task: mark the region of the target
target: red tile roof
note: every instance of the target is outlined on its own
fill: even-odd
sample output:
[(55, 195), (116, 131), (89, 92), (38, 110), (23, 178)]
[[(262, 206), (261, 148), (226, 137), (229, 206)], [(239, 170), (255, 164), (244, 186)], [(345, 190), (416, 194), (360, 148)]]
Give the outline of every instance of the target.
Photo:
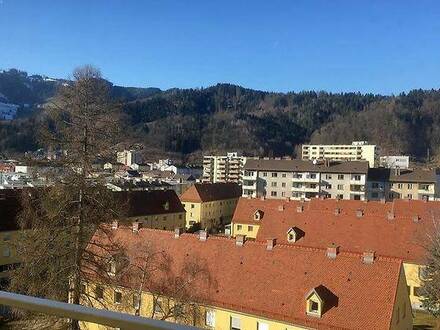
[[(325, 249), (305, 248), (282, 244), (277, 245), (269, 252), (264, 243), (247, 241), (242, 247), (237, 246), (232, 238), (210, 237), (205, 241), (200, 241), (195, 234), (183, 234), (178, 238), (174, 238), (174, 233), (148, 229), (142, 229), (136, 234), (129, 228), (120, 228), (113, 231), (115, 241), (124, 245), (131, 260), (136, 260), (141, 250), (139, 246), (139, 242), (151, 242), (160, 250), (167, 252), (172, 258), (173, 266), (181, 265), (188, 256), (193, 257), (206, 265), (215, 282), (215, 286), (210, 288), (206, 304), (298, 325), (323, 329), (388, 329), (390, 324), (402, 261), (394, 258), (377, 257), (373, 264), (362, 263), (360, 254), (340, 252), (334, 260), (327, 258)], [(306, 294), (320, 285), (337, 297), (337, 304), (324, 313), (321, 318), (306, 316)], [(138, 289), (138, 282), (126, 281), (120, 285)], [(102, 242), (108, 236), (96, 234), (93, 239)], [(199, 290), (196, 285), (193, 290)]]
[(185, 191), (180, 197), (182, 202), (196, 202), (196, 203), (237, 198), (238, 198), (242, 195), (241, 188), (238, 184), (234, 183), (196, 183)]
[[(400, 200), (384, 203), (383, 202), (325, 199), (326, 200), (313, 199), (309, 202), (278, 200), (265, 200), (240, 198), (233, 217), (233, 223), (254, 224), (260, 224), (256, 239), (262, 241), (268, 238), (276, 238), (280, 242), (287, 243), (287, 231), (292, 227), (298, 227), (305, 234), (296, 242), (291, 244), (313, 247), (324, 248), (334, 243), (340, 247), (341, 251), (361, 252), (372, 250), (380, 255), (400, 258), (409, 262), (424, 263), (426, 235), (431, 232), (435, 219), (440, 219), (440, 202), (432, 202)], [(256, 210), (264, 211), (261, 221), (254, 220), (253, 215)], [(356, 210), (362, 210), (363, 216), (358, 218), (356, 214)], [(298, 212), (297, 207), (302, 205), (304, 212)], [(341, 211), (339, 215), (334, 214), (337, 208)], [(394, 215), (391, 219), (387, 218), (389, 213)], [(282, 204), (284, 211), (279, 211)]]

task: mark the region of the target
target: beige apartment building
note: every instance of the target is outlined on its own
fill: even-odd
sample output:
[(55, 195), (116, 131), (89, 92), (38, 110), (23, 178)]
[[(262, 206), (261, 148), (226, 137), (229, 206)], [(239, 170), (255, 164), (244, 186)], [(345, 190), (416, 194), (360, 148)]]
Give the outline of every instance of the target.
[(231, 152), (224, 156), (214, 156), (212, 155), (208, 156), (204, 156), (203, 163), (203, 171), (202, 182), (211, 183), (224, 183), (226, 182), (241, 183), (242, 179), (242, 172), (243, 166), (246, 161), (246, 157), (242, 157), (236, 152)]
[(368, 144), (368, 141), (355, 141), (350, 145), (302, 145), (302, 160), (322, 160), (326, 159), (336, 161), (368, 161), (370, 167), (374, 167), (378, 164), (379, 150), (379, 146)]
[(288, 198), (293, 199), (308, 199), (321, 196), (340, 199), (362, 200), (366, 200), (366, 182), (368, 170), (368, 162), (364, 161), (338, 162), (327, 161), (323, 162), (292, 159), (248, 159), (244, 167), (243, 186), (243, 197), (262, 197), (284, 199)]
[(376, 168), (369, 169), (367, 191), (368, 189), (368, 200), (375, 200), (412, 199), (419, 200), (435, 200), (438, 196), (438, 187), (439, 175), (436, 169), (404, 169)]

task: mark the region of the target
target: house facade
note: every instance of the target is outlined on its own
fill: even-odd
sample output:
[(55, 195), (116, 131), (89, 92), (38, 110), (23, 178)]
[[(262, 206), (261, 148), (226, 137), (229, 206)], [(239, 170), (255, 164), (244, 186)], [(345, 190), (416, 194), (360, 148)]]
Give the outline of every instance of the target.
[(226, 155), (218, 156), (210, 155), (204, 156), (203, 161), (203, 167), (202, 182), (215, 183), (230, 182), (237, 183), (241, 183), (242, 179), (242, 170), (243, 166), (246, 161), (246, 157), (242, 157), (236, 152), (231, 152)]

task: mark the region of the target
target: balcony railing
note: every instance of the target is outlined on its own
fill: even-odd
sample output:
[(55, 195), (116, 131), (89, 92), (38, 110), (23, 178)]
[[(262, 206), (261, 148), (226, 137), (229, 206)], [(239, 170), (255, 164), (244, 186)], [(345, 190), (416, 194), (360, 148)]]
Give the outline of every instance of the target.
[(0, 291), (0, 304), (12, 307), (56, 316), (76, 320), (90, 322), (117, 328), (131, 330), (189, 330), (197, 328), (184, 325), (142, 317), (100, 309), (50, 300), (2, 291)]

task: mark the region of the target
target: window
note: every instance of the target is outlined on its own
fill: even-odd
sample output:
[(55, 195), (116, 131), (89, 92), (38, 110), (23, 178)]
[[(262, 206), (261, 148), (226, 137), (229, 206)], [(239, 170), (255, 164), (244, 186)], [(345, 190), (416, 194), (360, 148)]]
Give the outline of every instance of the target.
[(311, 313), (315, 313), (316, 315), (319, 311), (319, 306), (318, 302), (314, 301), (315, 300), (310, 300), (309, 305), (309, 312)]
[(272, 197), (276, 197), (277, 196), (277, 192), (275, 191), (271, 191), (271, 195)]
[(408, 199), (412, 199), (412, 194), (408, 194), (407, 197)]
[(418, 287), (414, 286), (413, 291), (413, 295), (417, 297), (418, 297), (422, 296), (422, 292), (421, 287)]
[(311, 173), (310, 176), (311, 179), (316, 179), (316, 174), (315, 173)]
[(272, 182), (271, 185), (271, 187), (277, 187), (277, 182)]
[(267, 172), (263, 172), (262, 175), (263, 173), (263, 177), (267, 177)]
[(122, 293), (117, 291), (116, 291), (114, 293), (114, 303), (119, 304), (121, 303), (122, 299)]
[(282, 182), (282, 186), (283, 188), (286, 187), (286, 183), (284, 182)]
[(205, 325), (211, 327), (215, 327), (215, 311), (211, 310), (207, 310), (205, 313)]
[(362, 180), (361, 179), (361, 176), (359, 175), (354, 175), (353, 178), (353, 180), (358, 181)]
[(237, 225), (237, 230), (242, 230), (242, 225)]
[(191, 208), (194, 208), (196, 206), (193, 204), (191, 204)]
[(281, 192), (281, 196), (284, 197), (286, 196), (286, 194), (283, 190), (283, 192)]
[(133, 294), (133, 299), (132, 304), (134, 309), (139, 309), (140, 305), (140, 302), (139, 295), (136, 293)]
[(3, 239), (5, 241), (9, 241), (11, 239), (11, 235), (9, 233), (5, 233)]
[(286, 173), (282, 173), (282, 177), (285, 178), (286, 178)]
[(344, 185), (340, 184), (338, 184), (337, 187), (338, 190), (343, 190), (344, 189)]
[(267, 323), (261, 322), (257, 322), (257, 330), (269, 330), (269, 325)]
[(251, 232), (253, 231), (253, 226), (248, 226), (248, 231)]
[(231, 316), (230, 322), (231, 328), (230, 326), (231, 330), (241, 330), (241, 325), (240, 318)]
[(413, 185), (412, 187), (412, 184), (408, 183), (410, 184), (407, 185), (408, 189), (412, 189)]
[(332, 175), (328, 174), (326, 174), (326, 179), (328, 180), (332, 179)]
[(98, 299), (103, 299), (104, 294), (104, 290), (103, 289), (101, 286), (96, 286), (95, 289), (95, 298)]
[(378, 198), (378, 193), (377, 192), (373, 192), (372, 194), (372, 198)]
[(5, 247), (4, 249), (3, 247), (3, 257), (10, 257), (11, 251), (10, 253), (10, 249), (9, 247)]
[(379, 183), (375, 182), (372, 183), (372, 188), (376, 188), (375, 189), (379, 188)]
[(411, 294), (411, 287), (409, 286), (407, 286), (407, 290), (409, 297)]
[(338, 180), (343, 180), (344, 179), (344, 175), (342, 174), (338, 174)]
[(274, 178), (278, 177), (277, 176), (277, 173), (275, 172), (273, 172), (271, 176)]

